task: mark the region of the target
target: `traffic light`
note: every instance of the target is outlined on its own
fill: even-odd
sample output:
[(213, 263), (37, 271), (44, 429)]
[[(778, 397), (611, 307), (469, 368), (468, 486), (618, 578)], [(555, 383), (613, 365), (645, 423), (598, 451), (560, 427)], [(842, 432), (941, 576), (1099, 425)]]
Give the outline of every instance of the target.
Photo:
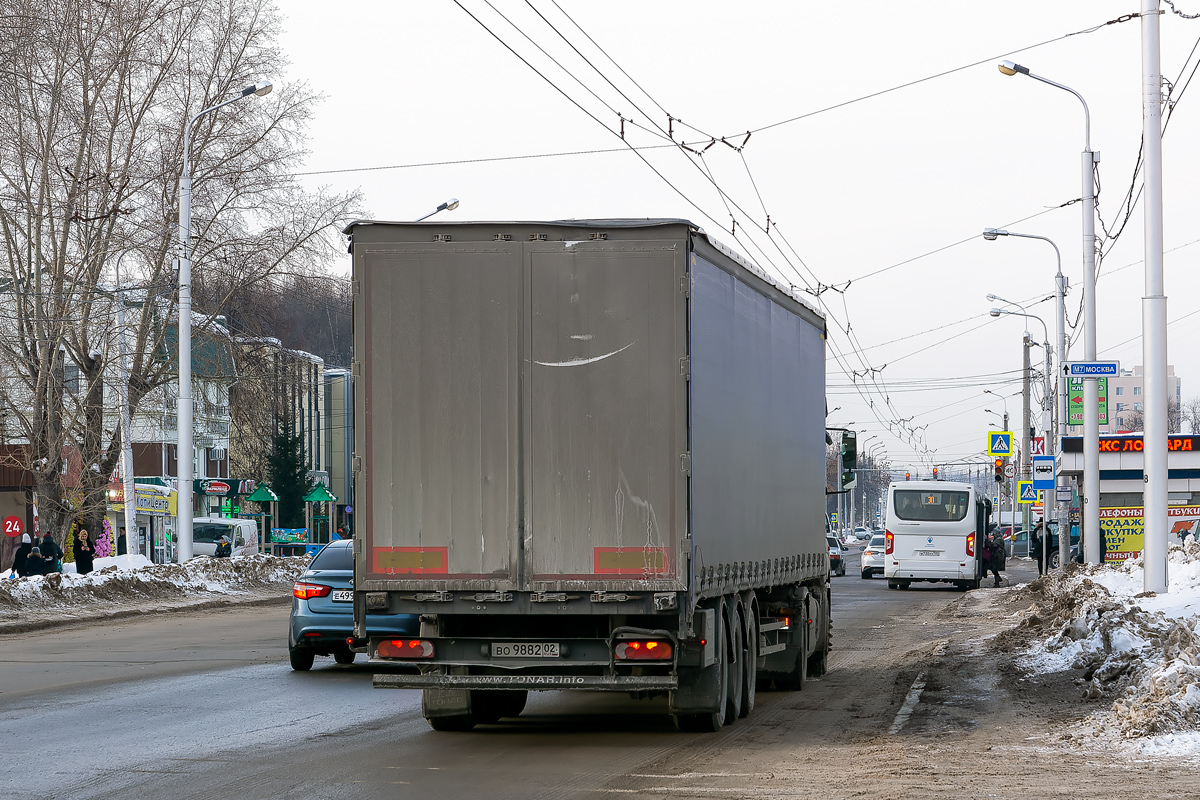
[(938, 480), (938, 469), (935, 465), (932, 472), (933, 476), (934, 481)]
[(910, 479), (910, 472), (906, 471), (905, 476), (905, 481), (909, 481)]
[(996, 483), (1002, 484), (1004, 481), (1004, 459), (998, 456), (994, 461), (994, 475)]
[(843, 489), (853, 489), (857, 483), (856, 464), (857, 448), (855, 431), (845, 430), (842, 434), (841, 467), (841, 483)]

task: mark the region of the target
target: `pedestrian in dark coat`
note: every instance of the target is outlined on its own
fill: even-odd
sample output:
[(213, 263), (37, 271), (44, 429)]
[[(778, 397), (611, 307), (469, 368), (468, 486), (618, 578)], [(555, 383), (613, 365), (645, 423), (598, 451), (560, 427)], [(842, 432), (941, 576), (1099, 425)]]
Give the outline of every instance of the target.
[(119, 530), (119, 535), (117, 539), (116, 552), (118, 556), (127, 554), (127, 547), (126, 528), (122, 526)]
[(25, 562), (26, 576), (45, 575), (52, 571), (50, 562), (42, 556), (39, 546), (32, 548)]
[(47, 532), (44, 536), (40, 546), (40, 551), (42, 556), (50, 565), (49, 572), (55, 572), (60, 571), (60, 565), (64, 552), (54, 540), (52, 534)]
[(26, 568), (26, 560), (33, 546), (31, 539), (28, 533), (24, 533), (21, 537), (21, 542), (14, 555), (13, 568), (19, 577), (23, 577), (27, 575)]
[(74, 557), (78, 574), (86, 574), (91, 572), (93, 568), (95, 550), (94, 545), (90, 540), (88, 531), (85, 529), (81, 529), (76, 538), (74, 544)]
[(1039, 577), (1044, 574), (1043, 561), (1043, 530), (1040, 524), (1031, 532), (1029, 540), (1029, 546), (1032, 551), (1031, 554), (1035, 559), (1037, 563)]
[(1001, 586), (1001, 580), (999, 572), (1005, 558), (1005, 550), (1003, 541), (998, 538), (994, 532), (988, 532), (984, 544), (984, 578), (989, 570), (995, 577), (995, 586)]

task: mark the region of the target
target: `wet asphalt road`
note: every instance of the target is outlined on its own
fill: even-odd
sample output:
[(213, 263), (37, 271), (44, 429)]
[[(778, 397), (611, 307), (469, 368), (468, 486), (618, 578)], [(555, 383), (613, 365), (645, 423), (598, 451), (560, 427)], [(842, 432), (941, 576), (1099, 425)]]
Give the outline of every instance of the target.
[[(375, 690), (365, 663), (342, 667), (320, 656), (312, 673), (295, 673), (286, 664), (286, 604), (193, 613), (178, 613), (0, 638), (0, 796), (11, 798), (365, 798), (555, 798), (608, 796), (612, 782), (664, 757), (734, 745), (795, 696), (788, 693), (760, 693), (756, 714), (712, 736), (675, 733), (662, 699), (635, 701), (622, 695), (556, 692), (532, 693), (525, 713), (516, 721), (463, 734), (434, 733), (421, 716), (419, 692)], [(906, 592), (889, 591), (883, 579), (861, 580), (854, 553), (843, 577), (833, 578), (835, 637), (830, 669), (855, 670), (870, 664), (873, 632), (883, 619), (916, 621), (961, 596), (949, 587), (917, 586)], [(813, 681), (807, 691), (828, 691), (828, 682)]]

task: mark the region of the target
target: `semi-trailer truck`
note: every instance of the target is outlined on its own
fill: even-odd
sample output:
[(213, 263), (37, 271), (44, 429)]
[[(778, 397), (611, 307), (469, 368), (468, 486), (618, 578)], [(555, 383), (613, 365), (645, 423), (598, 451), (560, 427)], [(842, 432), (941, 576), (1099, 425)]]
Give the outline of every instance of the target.
[[(829, 562), (825, 536), (825, 319), (810, 303), (684, 219), (601, 219), (548, 222), (401, 223), (362, 221), (350, 224), (354, 316), (355, 644), (368, 650), (376, 688), (422, 689), (422, 712), (435, 730), (464, 730), (520, 714), (529, 690), (601, 690), (667, 698), (667, 709), (684, 731), (713, 731), (752, 711), (760, 688), (802, 689), (807, 678), (825, 673), (831, 637)], [(367, 637), (366, 613), (419, 614), (418, 637)], [(418, 670), (383, 670), (401, 663)]]

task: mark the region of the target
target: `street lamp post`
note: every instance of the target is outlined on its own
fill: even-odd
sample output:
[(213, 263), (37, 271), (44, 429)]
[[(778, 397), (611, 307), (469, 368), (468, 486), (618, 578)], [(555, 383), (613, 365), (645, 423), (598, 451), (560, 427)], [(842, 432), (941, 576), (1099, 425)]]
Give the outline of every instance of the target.
[(438, 205), (437, 208), (414, 221), (418, 222), (423, 221), (444, 210), (455, 210), (459, 205), (459, 201), (456, 197)]
[[(1100, 157), (1090, 148), (1090, 114), (1087, 104), (1077, 91), (1033, 73), (1027, 68), (1010, 61), (1003, 61), (998, 66), (1002, 73), (1010, 76), (1021, 74), (1073, 94), (1083, 105), (1085, 120), (1085, 147), (1081, 155), (1081, 168), (1083, 255), (1083, 293), (1085, 318), (1084, 359), (1093, 362), (1097, 356), (1095, 285), (1095, 243), (1094, 220), (1095, 211), (1094, 168)], [(1083, 479), (1084, 483), (1083, 538), (1085, 560), (1095, 564), (1101, 561), (1099, 529), (1099, 451), (1098, 384), (1095, 379), (1084, 380), (1084, 406)], [(1157, 82), (1154, 87), (1155, 98), (1159, 89)]]
[[(1025, 234), (1000, 229), (988, 228), (983, 233), (985, 240), (993, 241), (1000, 236), (1013, 236), (1023, 238), (1038, 239), (1048, 243), (1056, 250), (1057, 270), (1055, 278), (1056, 292), (1056, 339), (1058, 364), (1060, 371), (1066, 360), (1067, 348), (1067, 338), (1065, 330), (1065, 295), (1069, 284), (1061, 270), (1061, 254), (1056, 244), (1047, 237), (1037, 235)], [(1056, 418), (1053, 425), (1053, 435), (1047, 435), (1047, 455), (1055, 456), (1058, 440), (1066, 434), (1067, 421), (1065, 376), (1055, 375), (1055, 414)], [(1060, 563), (1064, 565), (1069, 561), (1069, 536), (1065, 538), (1060, 535)], [(1061, 529), (1063, 517), (1062, 505), (1057, 501), (1057, 491), (1054, 500), (1055, 517)], [(1047, 350), (1047, 374), (1049, 374), (1050, 354)], [(1055, 485), (1066, 482), (1059, 475)]]
[(188, 121), (184, 131), (183, 168), (180, 180), (180, 200), (179, 223), (180, 249), (178, 285), (179, 296), (178, 329), (179, 383), (177, 402), (177, 466), (178, 490), (177, 560), (182, 563), (192, 557), (193, 507), (192, 483), (194, 454), (193, 448), (191, 376), (191, 265), (189, 244), (190, 230), (192, 178), (190, 174), (190, 133), (193, 125), (201, 117), (250, 95), (263, 96), (271, 92), (273, 85), (268, 81), (261, 81), (243, 89), (239, 95), (199, 112)]

